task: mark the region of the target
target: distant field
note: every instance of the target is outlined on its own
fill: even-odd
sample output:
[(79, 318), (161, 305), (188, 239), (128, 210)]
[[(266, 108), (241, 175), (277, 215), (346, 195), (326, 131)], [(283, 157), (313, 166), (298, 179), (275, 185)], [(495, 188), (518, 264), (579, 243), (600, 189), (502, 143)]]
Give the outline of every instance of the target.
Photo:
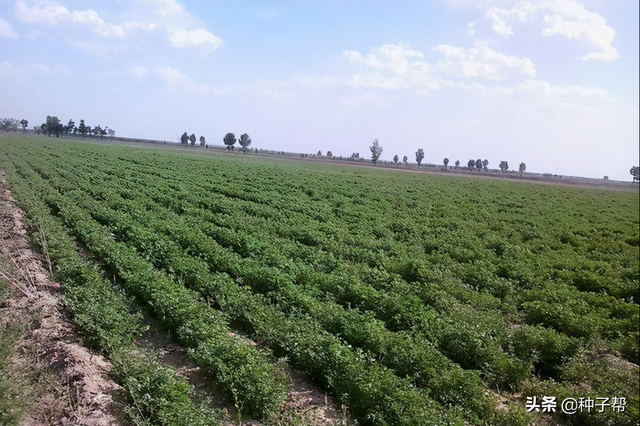
[[(638, 425), (639, 300), (640, 266), (639, 241), (640, 218), (638, 193), (446, 176), (227, 154), (201, 155), (173, 150), (94, 144), (58, 139), (0, 135), (0, 165), (34, 224), (46, 217), (60, 224), (81, 252), (88, 250), (102, 273), (155, 314), (209, 374), (209, 378), (246, 410), (260, 416), (277, 409), (285, 396), (276, 358), (305, 373), (334, 396), (360, 424), (390, 425), (493, 424), (514, 425), (534, 422), (540, 414), (525, 412), (526, 397), (557, 396), (559, 413), (544, 415), (557, 424)], [(626, 397), (625, 410), (562, 415), (559, 402), (567, 398), (607, 398)], [(231, 337), (239, 332), (258, 344)], [(61, 264), (58, 273), (73, 281)]]

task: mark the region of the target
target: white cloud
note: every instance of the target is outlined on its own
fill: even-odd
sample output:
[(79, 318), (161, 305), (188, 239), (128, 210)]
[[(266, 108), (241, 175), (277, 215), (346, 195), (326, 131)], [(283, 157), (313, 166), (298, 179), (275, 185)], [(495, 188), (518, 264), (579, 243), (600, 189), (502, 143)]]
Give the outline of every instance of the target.
[(416, 50), (410, 49), (408, 45), (402, 44), (395, 45), (388, 44), (372, 49), (370, 54), (364, 55), (354, 51), (343, 51), (342, 54), (353, 64), (364, 67), (366, 71), (355, 74), (343, 81), (344, 85), (356, 88), (363, 87), (373, 87), (387, 89), (413, 89), (418, 93), (425, 95), (446, 86), (451, 86), (452, 82), (437, 78), (432, 73), (433, 67), (425, 61), (415, 60), (424, 58), (424, 54)]
[[(72, 11), (59, 3), (53, 2), (30, 6), (24, 1), (17, 1), (16, 6), (16, 16), (24, 23), (35, 25), (47, 25), (53, 27), (60, 27), (64, 24), (73, 24), (87, 28), (100, 37), (111, 38), (123, 38), (135, 33), (161, 31), (171, 46), (178, 48), (201, 48), (211, 51), (221, 47), (224, 43), (219, 37), (200, 27), (202, 23), (190, 13), (176, 0), (132, 0), (126, 3), (127, 10), (125, 15), (128, 19), (120, 23), (108, 23), (94, 10)], [(88, 42), (84, 40), (80, 44)], [(0, 32), (2, 27), (0, 22)]]
[(145, 67), (137, 66), (138, 65), (131, 67), (128, 73), (137, 77), (142, 77), (148, 75), (149, 71), (149, 69)]
[(150, 68), (139, 66), (132, 66), (125, 73), (138, 78), (145, 78), (150, 76), (154, 76), (161, 79), (170, 88), (179, 92), (187, 94), (211, 94), (217, 96), (225, 95), (230, 92), (230, 88), (220, 88), (197, 83), (179, 70), (171, 67), (165, 66)]
[(440, 45), (431, 49), (445, 55), (447, 60), (438, 62), (438, 69), (444, 73), (464, 77), (485, 77), (491, 79), (501, 79), (506, 78), (505, 71), (513, 69), (525, 75), (534, 76), (536, 75), (535, 67), (532, 61), (527, 58), (520, 58), (503, 54), (489, 48), (485, 46), (466, 49), (447, 45)]
[(295, 81), (291, 82), (280, 80), (268, 80), (260, 79), (253, 82), (243, 90), (246, 92), (254, 93), (262, 97), (269, 97), (277, 99), (293, 99), (296, 97), (293, 92), (295, 91), (292, 86), (296, 83), (300, 83), (303, 81)]
[(207, 45), (213, 49), (216, 49), (224, 45), (221, 39), (207, 31), (200, 29), (193, 30), (175, 29), (171, 29), (167, 34), (172, 46), (177, 47), (185, 47), (187, 48)]
[(18, 72), (18, 68), (9, 62), (3, 61), (4, 62), (0, 62), (0, 75), (11, 76), (16, 75)]
[(159, 14), (165, 16), (170, 16), (179, 15), (185, 13), (185, 10), (183, 6), (175, 0), (141, 0), (140, 3), (152, 5), (152, 8)]
[(209, 51), (215, 50), (223, 46), (223, 41), (218, 37), (205, 29), (201, 28), (202, 24), (195, 16), (190, 13), (177, 0), (134, 0), (135, 8), (137, 15), (136, 25), (141, 26), (146, 29), (158, 29), (164, 32), (171, 46), (177, 48), (200, 48)]
[(514, 85), (514, 91), (531, 94), (572, 97), (578, 97), (585, 98), (589, 97), (604, 98), (606, 97), (606, 93), (603, 89), (597, 88), (588, 88), (577, 86), (554, 86), (545, 81), (539, 80), (526, 80), (525, 82)]
[(50, 73), (51, 71), (50, 67), (48, 65), (44, 64), (31, 64), (31, 67), (36, 70), (43, 73)]
[(16, 5), (16, 15), (22, 22), (32, 24), (43, 24), (53, 26), (66, 23), (71, 23), (90, 26), (93, 32), (103, 37), (124, 37), (125, 33), (121, 26), (108, 23), (103, 20), (92, 8), (84, 11), (70, 11), (66, 7), (56, 4), (51, 4), (43, 7), (35, 6), (31, 7), (27, 6), (25, 2), (19, 1)]
[(606, 24), (606, 20), (597, 13), (587, 11), (584, 7), (572, 1), (559, 1), (547, 4), (553, 14), (545, 15), (544, 20), (545, 27), (542, 32), (543, 36), (548, 37), (558, 34), (562, 35), (570, 39), (586, 39), (602, 50), (599, 52), (593, 52), (581, 57), (586, 60), (594, 59), (611, 61), (619, 57), (617, 50), (612, 45), (615, 35), (614, 29)]
[(583, 56), (582, 59), (614, 60), (619, 57), (617, 50), (612, 45), (615, 35), (614, 29), (606, 24), (606, 20), (598, 13), (587, 11), (585, 7), (572, 0), (541, 1), (539, 2), (521, 1), (508, 10), (495, 7), (490, 8), (484, 18), (469, 24), (469, 34), (475, 34), (477, 25), (489, 24), (493, 32), (508, 39), (513, 33), (513, 22), (525, 22), (533, 16), (545, 15), (541, 17), (542, 35), (546, 37), (561, 35), (570, 39), (578, 40), (584, 39), (600, 50)]
[(7, 22), (0, 18), (0, 37), (3, 38), (12, 39), (16, 39), (19, 37), (17, 33), (13, 30), (12, 26)]
[(351, 63), (365, 69), (342, 80), (342, 84), (353, 88), (368, 87), (387, 89), (410, 89), (419, 94), (426, 95), (437, 89), (458, 87), (448, 76), (471, 78), (481, 77), (496, 80), (505, 79), (508, 72), (531, 76), (536, 76), (534, 64), (528, 59), (510, 56), (497, 52), (487, 47), (476, 47), (467, 49), (448, 45), (439, 45), (431, 50), (444, 54), (446, 59), (435, 63), (430, 63), (424, 60), (425, 55), (421, 52), (410, 48), (404, 44), (393, 45), (387, 44), (377, 48), (372, 49), (371, 53), (364, 55), (355, 51), (342, 51), (343, 56)]
[(351, 62), (358, 64), (363, 64), (370, 67), (390, 70), (397, 74), (404, 74), (420, 63), (416, 62), (408, 62), (412, 58), (424, 58), (423, 53), (410, 49), (408, 45), (401, 43), (397, 45), (386, 44), (378, 48), (372, 49), (372, 53), (363, 57), (359, 52), (351, 51), (343, 51), (343, 55), (348, 58)]

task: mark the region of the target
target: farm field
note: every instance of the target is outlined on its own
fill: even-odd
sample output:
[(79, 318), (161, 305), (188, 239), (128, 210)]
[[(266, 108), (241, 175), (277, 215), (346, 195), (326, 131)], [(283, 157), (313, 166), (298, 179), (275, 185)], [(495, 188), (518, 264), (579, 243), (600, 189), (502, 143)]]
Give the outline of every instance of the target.
[[(55, 139), (0, 135), (0, 162), (20, 206), (26, 211), (33, 233), (44, 233), (55, 273), (65, 287), (70, 309), (89, 346), (118, 362), (127, 348), (141, 334), (135, 307), (144, 307), (167, 328), (218, 388), (242, 411), (260, 419), (278, 411), (287, 397), (284, 363), (305, 374), (329, 393), (361, 425), (524, 425), (546, 420), (547, 424), (637, 425), (639, 414), (639, 193), (419, 174), (223, 154), (202, 155), (158, 149), (106, 145)], [(564, 415), (559, 403), (567, 398), (607, 401), (609, 405)], [(527, 398), (557, 397), (556, 413), (527, 412)], [(121, 382), (143, 370), (121, 361)], [(157, 424), (188, 424), (188, 420), (158, 416)], [(168, 393), (164, 399), (181, 398), (180, 407), (189, 406), (182, 393)]]

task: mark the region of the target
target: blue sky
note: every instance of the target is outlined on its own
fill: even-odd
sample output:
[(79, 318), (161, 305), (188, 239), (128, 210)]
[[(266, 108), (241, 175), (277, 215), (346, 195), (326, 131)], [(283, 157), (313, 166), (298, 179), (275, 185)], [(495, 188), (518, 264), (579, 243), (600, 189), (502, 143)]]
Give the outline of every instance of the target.
[(249, 1), (106, 0), (102, 1), (67, 0), (54, 1), (0, 0), (0, 117), (26, 118), (32, 127), (51, 115), (115, 129), (117, 135), (175, 141), (185, 131), (205, 136), (208, 143), (220, 144), (226, 132), (250, 134), (254, 147), (297, 152), (368, 155), (368, 147), (376, 137), (384, 148), (382, 159), (407, 155), (413, 162), (417, 148), (424, 148), (427, 163), (441, 164), (444, 157), (465, 163), (471, 158), (489, 159), (491, 168), (506, 160), (513, 169), (525, 161), (528, 171), (629, 180), (629, 168), (639, 163), (639, 2), (635, 0), (544, 0), (510, 1), (431, 0)]

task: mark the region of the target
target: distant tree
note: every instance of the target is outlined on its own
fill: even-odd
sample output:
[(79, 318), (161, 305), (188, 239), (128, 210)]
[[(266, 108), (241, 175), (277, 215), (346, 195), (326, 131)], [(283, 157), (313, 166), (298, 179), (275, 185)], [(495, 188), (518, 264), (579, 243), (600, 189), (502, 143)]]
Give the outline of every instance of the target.
[(99, 124), (95, 127), (94, 128), (92, 134), (97, 137), (102, 137), (104, 131)]
[(449, 160), (448, 158), (444, 158), (443, 163), (443, 165), (446, 167), (444, 168), (448, 168)]
[(482, 166), (484, 171), (488, 171), (487, 165), (488, 167), (489, 161), (486, 159), (482, 161)]
[(399, 158), (398, 155), (394, 155), (393, 160), (394, 164), (397, 164), (399, 162)]
[(205, 146), (206, 144), (205, 138), (204, 136), (200, 136), (199, 140), (200, 142), (200, 146)]
[(40, 134), (41, 132), (41, 127), (39, 126), (34, 126), (33, 128), (35, 133)]
[(227, 146), (227, 149), (232, 151), (234, 149), (234, 145), (236, 142), (236, 138), (234, 133), (227, 133), (223, 139), (224, 144)]
[(40, 133), (45, 134), (43, 133), (48, 133), (47, 129), (47, 125), (46, 123), (42, 123), (39, 128), (40, 129)]
[(470, 159), (467, 164), (467, 166), (469, 170), (473, 170), (475, 166), (475, 161), (472, 159)]
[(189, 137), (187, 132), (184, 132), (180, 138), (181, 144), (188, 144), (189, 140)]
[(107, 134), (108, 132), (108, 128), (106, 125), (105, 128), (100, 130), (100, 138), (104, 138)]
[(481, 159), (477, 159), (475, 162), (475, 166), (477, 170), (481, 170), (482, 168), (482, 161)]
[(88, 136), (92, 136), (93, 132), (92, 128), (89, 126), (87, 126), (87, 132)]
[(460, 162), (459, 160), (455, 160), (457, 161), (453, 164), (455, 164), (455, 169), (457, 170), (459, 168)]
[(322, 155), (321, 150), (319, 150), (316, 155), (316, 156), (321, 157), (322, 157)]
[(408, 157), (406, 155), (402, 158), (404, 159), (402, 160), (405, 166), (409, 165), (408, 164)]
[(108, 132), (108, 136), (110, 137), (114, 137), (116, 133), (113, 129), (109, 128), (107, 132)]
[(352, 160), (359, 160), (360, 156), (359, 153), (352, 153), (351, 157), (349, 158)]
[(418, 165), (419, 168), (425, 156), (424, 152), (422, 148), (419, 148), (415, 154), (416, 161)]
[(604, 178), (604, 180), (609, 180), (609, 177), (605, 175)]
[(248, 134), (244, 133), (245, 134), (242, 134), (238, 140), (238, 142), (241, 146), (242, 147), (242, 151), (246, 153), (246, 152), (252, 141)]
[(5, 118), (0, 121), (0, 129), (9, 132), (7, 131), (12, 131), (17, 132), (18, 127), (20, 123), (17, 119), (9, 118)]
[(24, 119), (23, 118), (20, 122), (21, 125), (23, 129), (23, 133), (26, 133), (26, 129), (28, 125), (28, 120)]
[(193, 146), (194, 146), (197, 139), (195, 135), (196, 134), (191, 134), (189, 137), (190, 144)]
[(47, 131), (49, 135), (54, 134), (55, 134), (58, 138), (64, 127), (56, 116), (47, 116)]
[(333, 157), (332, 151), (327, 151), (326, 156), (328, 159), (332, 159)]
[(65, 125), (65, 133), (67, 134), (72, 133), (70, 134), (74, 134), (76, 129), (75, 122), (72, 120), (74, 119), (70, 119), (67, 125), (66, 127)]
[(504, 172), (508, 171), (509, 167), (508, 162), (503, 160), (499, 165), (499, 169), (500, 168), (502, 172)]
[(81, 118), (80, 123), (77, 129), (78, 133), (83, 137), (87, 137), (86, 136), (88, 132), (88, 129), (83, 119), (82, 120)]
[(519, 173), (523, 174), (526, 170), (526, 165), (523, 161), (521, 164), (520, 162), (519, 169)]
[(383, 151), (383, 147), (380, 146), (379, 143), (378, 139), (374, 139), (372, 144), (369, 148), (371, 152), (371, 156), (374, 166), (377, 162), (380, 156)]
[(635, 166), (630, 169), (630, 174), (632, 175), (633, 179), (633, 181), (631, 182), (635, 183), (636, 181), (640, 182), (640, 168), (637, 166)]

